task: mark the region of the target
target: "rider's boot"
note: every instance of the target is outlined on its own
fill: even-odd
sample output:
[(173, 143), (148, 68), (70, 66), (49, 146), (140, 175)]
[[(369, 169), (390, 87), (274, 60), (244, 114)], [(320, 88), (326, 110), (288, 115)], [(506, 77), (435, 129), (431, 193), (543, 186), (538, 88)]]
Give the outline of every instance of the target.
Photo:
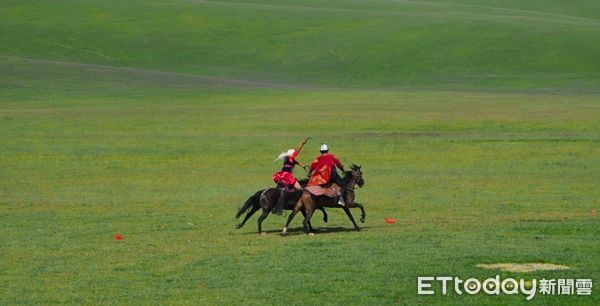
[(345, 188), (342, 188), (340, 192), (339, 197), (338, 204), (342, 206), (344, 206), (346, 205), (345, 200), (345, 196), (346, 192)]

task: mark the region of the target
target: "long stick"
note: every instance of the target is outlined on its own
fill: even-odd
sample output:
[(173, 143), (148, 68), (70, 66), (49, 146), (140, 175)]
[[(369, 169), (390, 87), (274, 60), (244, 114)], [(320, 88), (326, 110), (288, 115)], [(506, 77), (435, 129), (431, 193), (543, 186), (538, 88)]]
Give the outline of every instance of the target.
[(309, 137), (308, 136), (296, 150), (297, 154), (299, 154), (303, 147), (308, 141), (308, 140), (312, 138)]

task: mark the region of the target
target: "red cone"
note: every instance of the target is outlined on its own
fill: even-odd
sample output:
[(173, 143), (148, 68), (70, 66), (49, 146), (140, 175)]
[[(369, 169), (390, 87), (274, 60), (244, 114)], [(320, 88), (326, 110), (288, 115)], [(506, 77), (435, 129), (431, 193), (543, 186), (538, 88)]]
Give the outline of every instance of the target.
[(115, 234), (114, 239), (117, 240), (122, 240), (123, 238), (120, 234), (116, 233), (118, 234)]
[(391, 224), (395, 224), (396, 222), (397, 221), (393, 218), (386, 217), (385, 220), (386, 223)]

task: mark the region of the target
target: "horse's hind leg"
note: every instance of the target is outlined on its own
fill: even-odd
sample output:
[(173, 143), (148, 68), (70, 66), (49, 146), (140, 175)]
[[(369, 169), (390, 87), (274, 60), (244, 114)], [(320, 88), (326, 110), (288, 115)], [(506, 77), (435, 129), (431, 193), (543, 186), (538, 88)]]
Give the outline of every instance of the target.
[[(315, 231), (310, 222), (309, 220), (308, 225), (308, 226), (311, 232), (314, 232)], [(303, 215), (305, 219), (306, 217), (306, 212), (303, 210), (301, 210), (301, 211)]]
[(244, 226), (247, 221), (254, 213), (260, 209), (260, 207), (253, 207), (246, 215), (243, 221), (240, 223), (236, 225), (236, 229), (238, 229)]
[(293, 219), (296, 214), (300, 211), (300, 206), (297, 205), (289, 216), (287, 221), (283, 229), (282, 234), (287, 234), (287, 232), (289, 225)]
[(348, 207), (343, 207), (343, 209), (346, 214), (353, 224), (354, 226), (357, 231), (360, 231), (360, 229), (356, 223)]
[(270, 211), (265, 209), (263, 209), (263, 213), (261, 215), (258, 219), (258, 233), (261, 234), (265, 234), (262, 231), (262, 223), (267, 217)]
[(314, 211), (310, 209), (306, 209), (306, 214), (303, 223), (304, 228), (305, 232), (309, 235), (314, 235), (312, 228), (311, 226), (310, 228), (310, 220), (312, 216), (313, 212)]

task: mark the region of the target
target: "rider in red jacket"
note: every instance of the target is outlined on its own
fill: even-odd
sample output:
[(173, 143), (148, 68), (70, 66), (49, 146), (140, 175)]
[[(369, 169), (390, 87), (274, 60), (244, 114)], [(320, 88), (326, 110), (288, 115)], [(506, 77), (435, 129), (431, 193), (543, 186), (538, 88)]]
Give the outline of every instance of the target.
[(329, 153), (328, 145), (322, 144), (320, 148), (321, 155), (317, 157), (315, 161), (311, 164), (309, 173), (310, 179), (307, 186), (315, 186), (317, 185), (322, 186), (332, 181), (339, 185), (342, 189), (340, 193), (340, 198), (338, 203), (341, 205), (345, 205), (344, 199), (345, 189), (343, 181), (336, 172), (335, 167), (339, 168), (343, 172), (345, 172), (343, 164), (337, 159), (335, 155)]

